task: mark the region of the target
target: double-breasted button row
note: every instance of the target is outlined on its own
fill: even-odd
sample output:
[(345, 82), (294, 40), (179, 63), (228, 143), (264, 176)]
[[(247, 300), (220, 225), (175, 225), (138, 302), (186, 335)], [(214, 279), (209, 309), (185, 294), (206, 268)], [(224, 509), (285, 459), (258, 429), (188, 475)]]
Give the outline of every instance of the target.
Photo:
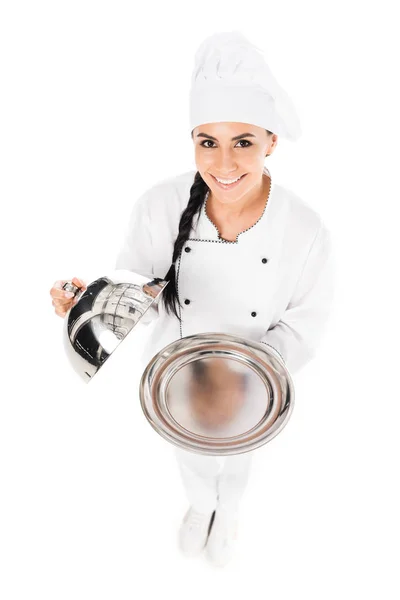
[[(264, 257), (261, 260), (262, 263), (264, 264), (268, 262), (268, 259)], [(185, 252), (187, 252), (187, 253), (191, 251), (191, 248), (187, 246), (185, 248)]]
[[(252, 317), (256, 317), (257, 316), (257, 312), (253, 311), (252, 310), (251, 315)], [(189, 299), (185, 299), (184, 302), (187, 305), (189, 305), (191, 301)]]
[[(191, 301), (189, 299), (185, 299), (184, 302), (187, 305), (189, 305)], [(252, 311), (251, 314), (252, 317), (256, 317), (257, 315), (258, 314), (254, 311)], [(187, 246), (185, 248), (185, 252), (190, 252), (191, 250), (191, 248)], [(267, 263), (268, 259), (264, 257), (262, 259), (262, 263)]]

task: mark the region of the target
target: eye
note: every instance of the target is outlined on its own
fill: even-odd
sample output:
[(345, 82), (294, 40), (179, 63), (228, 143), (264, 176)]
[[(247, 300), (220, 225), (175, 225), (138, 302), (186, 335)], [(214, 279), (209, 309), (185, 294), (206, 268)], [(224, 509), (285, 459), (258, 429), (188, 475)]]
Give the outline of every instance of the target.
[(252, 144), (252, 143), (247, 140), (239, 140), (238, 144), (239, 143), (246, 142), (244, 143), (248, 144), (248, 146), (244, 146), (244, 147), (248, 147), (254, 144)]
[[(243, 139), (238, 141), (238, 144), (242, 143), (246, 143), (248, 145), (244, 146), (240, 146), (243, 148), (243, 147), (245, 148), (253, 145), (252, 143), (247, 140)], [(206, 148), (212, 148), (209, 146), (205, 146), (206, 143), (210, 143), (212, 144), (214, 143), (210, 140), (204, 140), (200, 145)]]
[(210, 141), (212, 140), (206, 140), (204, 141), (199, 145), (205, 147), (205, 148), (209, 148), (209, 146), (205, 146), (206, 143), (214, 143)]

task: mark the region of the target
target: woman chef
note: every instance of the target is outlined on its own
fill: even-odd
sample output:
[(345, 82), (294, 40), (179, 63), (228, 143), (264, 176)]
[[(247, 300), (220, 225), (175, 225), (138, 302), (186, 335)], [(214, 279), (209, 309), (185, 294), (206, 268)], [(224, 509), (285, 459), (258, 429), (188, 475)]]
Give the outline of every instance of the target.
[[(330, 235), (320, 216), (297, 195), (273, 181), (264, 161), (276, 148), (279, 136), (294, 141), (301, 133), (297, 116), (290, 99), (274, 78), (260, 51), (237, 31), (213, 34), (204, 40), (196, 54), (190, 96), (190, 127), (195, 153), (196, 169), (161, 181), (145, 192), (135, 203), (116, 263), (116, 269), (127, 269), (152, 279), (157, 276), (169, 282), (158, 300), (144, 315), (142, 322), (156, 321), (143, 353), (144, 366), (169, 343), (183, 337), (212, 331), (235, 335), (265, 343), (279, 354), (292, 376), (314, 356), (330, 312), (333, 296), (333, 265)], [(190, 505), (179, 530), (179, 546), (186, 555), (196, 555), (205, 547), (207, 556), (215, 565), (224, 566), (232, 557), (236, 535), (239, 504), (248, 480), (252, 451), (220, 458), (187, 451), (173, 445)], [(60, 281), (51, 290), (57, 314), (64, 316), (75, 300), (64, 299)], [(225, 371), (221, 360), (203, 376), (217, 380)], [(199, 407), (207, 419), (206, 397), (201, 384), (196, 391)]]

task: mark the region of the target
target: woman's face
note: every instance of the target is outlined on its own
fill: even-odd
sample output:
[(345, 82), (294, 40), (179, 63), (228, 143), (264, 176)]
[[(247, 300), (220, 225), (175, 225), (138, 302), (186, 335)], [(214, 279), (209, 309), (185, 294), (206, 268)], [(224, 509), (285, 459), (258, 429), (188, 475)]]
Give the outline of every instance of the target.
[[(217, 122), (200, 125), (193, 130), (192, 137), (195, 148), (195, 160), (198, 171), (210, 189), (213, 197), (223, 204), (229, 204), (256, 198), (263, 186), (263, 173), (265, 157), (267, 153), (271, 154), (277, 144), (278, 135), (274, 134), (270, 135), (263, 128), (245, 123), (231, 122)], [(222, 186), (216, 181), (217, 177), (226, 181), (230, 181), (241, 177), (238, 182), (230, 185)]]

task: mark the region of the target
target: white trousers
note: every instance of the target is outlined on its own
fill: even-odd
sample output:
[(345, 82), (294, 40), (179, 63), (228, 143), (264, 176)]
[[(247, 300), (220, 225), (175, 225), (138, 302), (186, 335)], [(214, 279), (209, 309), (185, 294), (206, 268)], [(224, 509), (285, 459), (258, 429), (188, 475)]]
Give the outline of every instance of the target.
[(197, 510), (201, 512), (212, 512), (218, 505), (228, 510), (238, 511), (240, 501), (244, 493), (249, 477), (252, 455), (252, 451), (235, 455), (221, 457), (213, 455), (204, 455), (187, 451), (175, 446), (174, 449), (183, 483), (189, 503)]

